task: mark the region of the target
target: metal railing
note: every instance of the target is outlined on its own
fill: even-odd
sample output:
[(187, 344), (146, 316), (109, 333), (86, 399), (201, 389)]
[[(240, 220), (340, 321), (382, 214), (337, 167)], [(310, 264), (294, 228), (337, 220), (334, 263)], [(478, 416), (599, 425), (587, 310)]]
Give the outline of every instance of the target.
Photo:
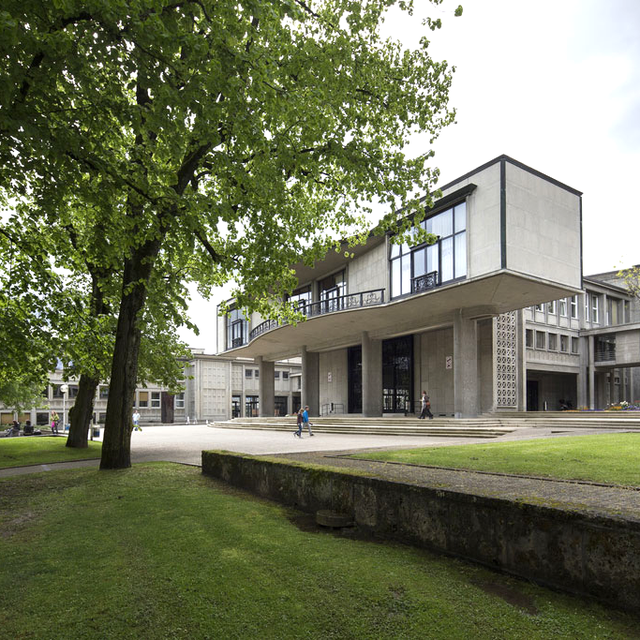
[[(337, 296), (306, 305), (300, 311), (308, 318), (319, 316), (340, 311), (350, 310), (383, 304), (384, 302), (384, 288), (362, 292)], [(263, 334), (285, 324), (275, 320), (267, 320), (256, 327), (250, 332), (249, 337), (250, 341)]]
[(433, 271), (426, 274), (416, 277), (412, 279), (412, 293), (418, 293), (436, 288), (438, 285), (438, 271)]
[(321, 406), (321, 416), (325, 416), (337, 414), (344, 414), (344, 404), (340, 403), (328, 403)]
[(594, 354), (594, 358), (596, 362), (610, 361), (614, 361), (616, 358), (616, 347), (615, 343), (602, 343), (596, 346)]

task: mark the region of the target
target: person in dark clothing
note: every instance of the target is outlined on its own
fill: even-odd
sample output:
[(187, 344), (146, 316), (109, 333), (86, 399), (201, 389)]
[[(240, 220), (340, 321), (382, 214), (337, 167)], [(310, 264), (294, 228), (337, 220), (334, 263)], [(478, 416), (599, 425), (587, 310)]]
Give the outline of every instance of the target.
[(428, 395), (427, 394), (426, 390), (423, 390), (421, 399), (422, 409), (419, 419), (425, 419), (426, 416), (433, 420), (433, 416), (430, 410), (431, 403)]

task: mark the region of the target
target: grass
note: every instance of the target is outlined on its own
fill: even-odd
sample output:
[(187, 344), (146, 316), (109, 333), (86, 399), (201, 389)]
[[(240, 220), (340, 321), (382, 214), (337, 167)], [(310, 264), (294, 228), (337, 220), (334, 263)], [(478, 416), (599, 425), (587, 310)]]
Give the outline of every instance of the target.
[(637, 460), (640, 449), (640, 433), (625, 433), (587, 436), (570, 436), (522, 441), (424, 448), (404, 450), (372, 452), (353, 455), (359, 458), (434, 466), (448, 467), (577, 480), (582, 480), (631, 486), (640, 486), (640, 465)]
[(0, 636), (10, 638), (435, 638), (459, 639), (638, 638), (638, 618), (457, 561), (407, 547), (302, 530), (291, 520), (294, 512), (229, 488), (193, 469), (168, 463), (148, 463), (123, 471), (73, 470), (0, 479), (0, 593), (5, 594), (0, 605)]
[(87, 449), (66, 448), (67, 439), (63, 437), (42, 437), (30, 436), (15, 438), (0, 438), (0, 469), (4, 468), (80, 460), (94, 458), (100, 458), (102, 443), (89, 441)]

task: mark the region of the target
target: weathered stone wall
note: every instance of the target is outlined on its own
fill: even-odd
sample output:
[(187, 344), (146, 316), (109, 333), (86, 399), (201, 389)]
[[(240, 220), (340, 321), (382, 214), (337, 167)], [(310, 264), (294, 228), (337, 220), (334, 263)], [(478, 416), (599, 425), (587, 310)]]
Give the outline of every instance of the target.
[(257, 494), (310, 513), (323, 509), (331, 509), (352, 515), (357, 525), (363, 530), (464, 558), (556, 588), (593, 597), (621, 608), (640, 611), (640, 523), (628, 522), (609, 517), (599, 517), (547, 507), (405, 484), (337, 471), (235, 454), (205, 451), (202, 460), (204, 473)]

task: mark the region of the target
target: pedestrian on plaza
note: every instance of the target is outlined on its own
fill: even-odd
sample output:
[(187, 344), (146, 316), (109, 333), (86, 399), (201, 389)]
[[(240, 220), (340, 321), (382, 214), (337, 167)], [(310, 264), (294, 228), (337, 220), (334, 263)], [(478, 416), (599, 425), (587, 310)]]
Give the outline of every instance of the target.
[(309, 413), (308, 415), (309, 407), (305, 405), (305, 409), (302, 414), (303, 426), (304, 427), (305, 425), (309, 432), (309, 435), (311, 436), (315, 435), (312, 432), (311, 428), (311, 424), (309, 421)]
[(419, 419), (425, 419), (426, 416), (433, 420), (433, 416), (430, 410), (431, 405), (429, 396), (427, 394), (426, 390), (423, 390), (421, 400), (422, 410)]
[(133, 414), (132, 418), (134, 427), (134, 431), (142, 431), (141, 427), (139, 425), (140, 415), (137, 409), (136, 409)]
[(56, 411), (51, 412), (51, 428), (52, 434), (58, 434), (58, 428), (60, 419)]
[(303, 423), (303, 410), (304, 409), (300, 408), (297, 413), (297, 430), (298, 431), (294, 432), (294, 436), (301, 438), (302, 429)]

